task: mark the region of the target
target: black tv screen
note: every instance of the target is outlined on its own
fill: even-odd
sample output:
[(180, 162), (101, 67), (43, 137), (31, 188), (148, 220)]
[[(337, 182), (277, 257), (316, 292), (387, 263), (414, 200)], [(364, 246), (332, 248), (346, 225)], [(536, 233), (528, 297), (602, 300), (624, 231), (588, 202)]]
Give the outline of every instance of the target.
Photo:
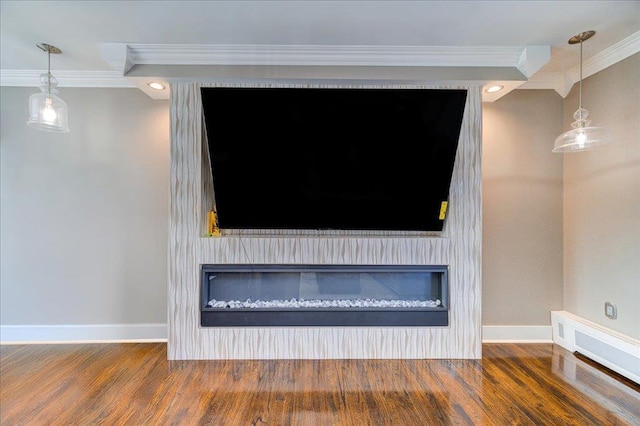
[(466, 90), (342, 88), (266, 88), (213, 87), (201, 89), (219, 227), (223, 229), (383, 230), (395, 231), (441, 231), (444, 221), (441, 213), (442, 203), (447, 201), (466, 99)]

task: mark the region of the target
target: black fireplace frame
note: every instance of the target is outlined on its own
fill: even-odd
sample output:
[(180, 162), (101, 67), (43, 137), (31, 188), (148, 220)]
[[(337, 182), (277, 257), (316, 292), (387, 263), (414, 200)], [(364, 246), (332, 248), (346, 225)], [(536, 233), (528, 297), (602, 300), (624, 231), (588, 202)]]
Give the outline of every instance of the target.
[[(200, 304), (200, 327), (308, 327), (312, 326), (353, 327), (397, 327), (401, 326), (436, 327), (447, 327), (449, 323), (449, 267), (445, 265), (319, 265), (297, 264), (293, 265), (253, 264), (203, 264), (200, 268), (201, 293)], [(442, 274), (442, 306), (430, 308), (278, 308), (240, 308), (228, 309), (208, 307), (208, 274), (218, 272), (293, 272), (309, 272), (426, 272)]]

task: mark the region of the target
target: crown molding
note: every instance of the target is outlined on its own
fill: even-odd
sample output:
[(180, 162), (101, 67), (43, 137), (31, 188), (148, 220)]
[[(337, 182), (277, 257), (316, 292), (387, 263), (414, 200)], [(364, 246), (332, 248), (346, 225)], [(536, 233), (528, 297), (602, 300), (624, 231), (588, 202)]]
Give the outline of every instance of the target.
[[(480, 46), (372, 46), (350, 45), (341, 46), (331, 45), (238, 45), (166, 44), (106, 43), (101, 46), (104, 59), (115, 69), (129, 69), (136, 64), (153, 65), (269, 65), (330, 66), (430, 66), (521, 67), (526, 70), (539, 68), (538, 62), (546, 63), (550, 57), (550, 48), (545, 46), (511, 47), (498, 46), (494, 47)], [(537, 63), (528, 64), (533, 57)], [(546, 61), (544, 57), (545, 49), (547, 53)]]
[[(640, 31), (639, 31), (589, 58), (583, 61), (583, 79), (588, 77), (613, 65), (639, 52), (640, 52)], [(539, 73), (530, 78), (526, 83), (519, 87), (521, 89), (553, 89), (564, 98), (567, 96), (574, 84), (580, 80), (580, 65), (578, 64), (564, 72), (546, 73)]]
[[(616, 63), (621, 61), (634, 54), (640, 51), (640, 31), (639, 31), (606, 49), (583, 61), (583, 78), (588, 77)], [(580, 80), (580, 66), (578, 65), (571, 68), (566, 72), (569, 81), (574, 84)]]
[[(59, 83), (58, 87), (77, 87), (100, 88), (134, 88), (138, 86), (127, 79), (121, 74), (116, 71), (84, 71), (52, 70), (52, 74), (55, 76)], [(46, 70), (0, 70), (0, 86), (33, 87), (39, 87), (41, 74), (46, 72)]]
[(120, 73), (120, 75), (126, 75), (135, 64), (131, 56), (131, 50), (126, 44), (120, 43), (104, 43), (100, 45), (103, 59), (105, 59), (114, 70)]
[(547, 63), (548, 63), (551, 57), (551, 50), (550, 46), (528, 46), (522, 49), (522, 50), (516, 66), (527, 78), (531, 77), (536, 72), (542, 68)]
[[(512, 67), (520, 71), (529, 80), (523, 84), (516, 85), (518, 89), (553, 89), (563, 97), (567, 96), (572, 87), (579, 79), (579, 65), (564, 72), (536, 73), (550, 58), (550, 48), (546, 46), (504, 47), (470, 46), (464, 47), (448, 46), (338, 46), (316, 45), (194, 45), (106, 43), (101, 45), (103, 57), (113, 69), (112, 71), (70, 71), (54, 70), (53, 74), (58, 78), (60, 87), (82, 87), (141, 88), (139, 81), (126, 76), (135, 65), (268, 65), (347, 66), (500, 67)], [(583, 78), (590, 76), (640, 51), (640, 30), (583, 62)], [(37, 87), (43, 70), (0, 70), (0, 86)]]
[[(168, 67), (193, 66), (238, 66), (369, 67), (463, 68), (487, 68), (518, 71), (523, 77), (515, 84), (511, 82), (510, 87), (515, 88), (550, 60), (550, 46), (394, 46), (332, 45), (242, 45), (166, 44), (106, 43), (101, 45), (103, 57), (115, 70), (121, 72), (131, 81), (137, 81), (140, 88), (154, 98), (167, 97), (167, 93), (150, 93), (135, 73), (129, 73), (136, 65)], [(503, 96), (505, 92), (491, 95), (491, 101)]]
[[(500, 68), (516, 70), (527, 78), (545, 64), (550, 59), (550, 48), (546, 46), (507, 47), (503, 46), (363, 46), (351, 45), (345, 46), (323, 45), (197, 45), (105, 43), (101, 45), (103, 59), (112, 67), (112, 71), (53, 71), (60, 83), (60, 87), (137, 87), (146, 92), (146, 82), (128, 73), (137, 65), (186, 66), (193, 65), (234, 66), (241, 65), (258, 66), (262, 65), (283, 66), (410, 67), (470, 67)], [(41, 70), (2, 70), (0, 84), (6, 86), (38, 87)], [(153, 98), (166, 95), (153, 93)]]
[(525, 83), (520, 86), (519, 89), (554, 90), (562, 97), (566, 97), (573, 84), (573, 83), (568, 80), (567, 74), (560, 72), (547, 72), (538, 74), (531, 78)]

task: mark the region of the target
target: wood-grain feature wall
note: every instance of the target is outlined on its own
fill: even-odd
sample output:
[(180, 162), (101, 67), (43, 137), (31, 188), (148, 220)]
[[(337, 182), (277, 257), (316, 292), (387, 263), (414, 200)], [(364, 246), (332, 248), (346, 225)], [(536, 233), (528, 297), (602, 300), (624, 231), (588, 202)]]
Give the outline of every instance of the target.
[[(171, 86), (171, 141), (168, 318), (168, 359), (256, 359), (407, 358), (481, 358), (481, 94), (479, 86), (400, 86), (415, 88), (460, 88), (469, 90), (453, 174), (447, 219), (443, 232), (438, 234), (381, 232), (263, 231), (225, 232), (224, 237), (205, 238), (206, 214), (212, 203), (212, 183), (208, 176), (202, 109), (199, 84), (178, 83)], [(450, 323), (447, 327), (275, 327), (202, 328), (199, 324), (200, 294), (200, 264), (388, 264), (449, 265)]]

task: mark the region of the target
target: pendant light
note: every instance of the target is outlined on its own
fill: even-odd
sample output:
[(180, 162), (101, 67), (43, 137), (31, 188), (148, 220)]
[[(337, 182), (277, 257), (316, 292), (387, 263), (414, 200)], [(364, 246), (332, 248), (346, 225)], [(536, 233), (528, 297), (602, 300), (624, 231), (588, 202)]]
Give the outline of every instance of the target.
[(563, 133), (555, 139), (554, 147), (552, 151), (556, 153), (578, 152), (585, 151), (610, 142), (610, 136), (608, 131), (604, 127), (590, 127), (591, 120), (587, 119), (589, 113), (587, 109), (582, 108), (582, 67), (583, 57), (582, 43), (593, 36), (596, 32), (591, 30), (580, 33), (570, 38), (568, 44), (580, 44), (580, 69), (579, 102), (579, 109), (572, 115), (575, 120), (572, 124), (572, 130)]
[(41, 93), (32, 94), (29, 99), (29, 118), (27, 125), (37, 129), (52, 132), (69, 132), (68, 121), (68, 109), (66, 103), (56, 95), (58, 91), (56, 88), (58, 84), (57, 79), (50, 73), (50, 60), (51, 54), (60, 54), (61, 50), (54, 46), (44, 43), (40, 43), (36, 46), (48, 54), (48, 69), (46, 74), (41, 74), (40, 79), (40, 85)]

